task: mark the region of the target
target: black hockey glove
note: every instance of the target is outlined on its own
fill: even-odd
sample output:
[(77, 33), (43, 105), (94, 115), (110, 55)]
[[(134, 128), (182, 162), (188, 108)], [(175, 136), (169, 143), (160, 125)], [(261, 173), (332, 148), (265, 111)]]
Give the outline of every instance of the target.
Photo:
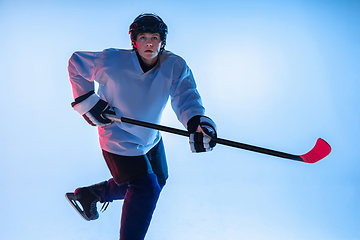
[(214, 148), (216, 144), (212, 139), (213, 138), (217, 136), (216, 128), (216, 124), (208, 117), (204, 116), (194, 116), (188, 121), (187, 125), (190, 136), (189, 138), (190, 148), (192, 152), (206, 152), (210, 151)]
[(110, 107), (107, 102), (99, 98), (99, 96), (92, 91), (75, 99), (75, 102), (72, 103), (73, 109), (80, 113), (89, 124), (93, 126), (103, 126), (101, 127), (108, 125), (112, 123), (112, 121), (105, 117), (103, 114), (106, 113), (115, 115), (115, 113)]

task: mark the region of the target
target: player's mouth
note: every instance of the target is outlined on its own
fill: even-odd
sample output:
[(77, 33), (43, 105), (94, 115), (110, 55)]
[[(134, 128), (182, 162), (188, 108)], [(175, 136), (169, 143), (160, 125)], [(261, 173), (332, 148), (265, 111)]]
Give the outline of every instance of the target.
[(146, 53), (152, 53), (153, 51), (149, 49), (145, 50)]

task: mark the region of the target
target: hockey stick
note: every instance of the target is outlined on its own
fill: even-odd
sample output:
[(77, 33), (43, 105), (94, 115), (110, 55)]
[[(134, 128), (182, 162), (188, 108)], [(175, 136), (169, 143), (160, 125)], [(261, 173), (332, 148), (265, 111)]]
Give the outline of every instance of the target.
[[(282, 158), (309, 163), (314, 163), (326, 157), (331, 152), (331, 148), (329, 144), (324, 140), (319, 137), (315, 145), (309, 152), (302, 155), (295, 155), (269, 149), (237, 142), (220, 138), (212, 138), (212, 140), (219, 144), (225, 145), (238, 148), (260, 153)], [(169, 127), (151, 123), (145, 122), (124, 117), (120, 117), (115, 115), (105, 114), (105, 118), (106, 117), (114, 121), (127, 123), (153, 129), (184, 136), (189, 137), (190, 133), (187, 131)]]

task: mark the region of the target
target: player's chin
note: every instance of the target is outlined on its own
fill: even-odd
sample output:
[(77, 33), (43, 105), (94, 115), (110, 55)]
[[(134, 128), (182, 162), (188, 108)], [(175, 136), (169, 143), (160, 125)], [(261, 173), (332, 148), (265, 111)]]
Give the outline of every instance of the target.
[(149, 60), (154, 58), (158, 56), (158, 53), (156, 52), (143, 52), (142, 57)]

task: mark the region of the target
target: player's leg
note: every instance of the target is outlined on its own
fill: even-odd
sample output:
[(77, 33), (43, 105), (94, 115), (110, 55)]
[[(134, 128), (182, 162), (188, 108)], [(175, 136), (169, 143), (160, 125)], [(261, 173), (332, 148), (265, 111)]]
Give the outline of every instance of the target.
[[(147, 231), (161, 191), (161, 188), (158, 182), (156, 175), (152, 173), (132, 181), (128, 183), (129, 188), (128, 189), (124, 200), (121, 219), (120, 239), (125, 240), (143, 240), (145, 236)], [(161, 185), (164, 186), (164, 181)]]

